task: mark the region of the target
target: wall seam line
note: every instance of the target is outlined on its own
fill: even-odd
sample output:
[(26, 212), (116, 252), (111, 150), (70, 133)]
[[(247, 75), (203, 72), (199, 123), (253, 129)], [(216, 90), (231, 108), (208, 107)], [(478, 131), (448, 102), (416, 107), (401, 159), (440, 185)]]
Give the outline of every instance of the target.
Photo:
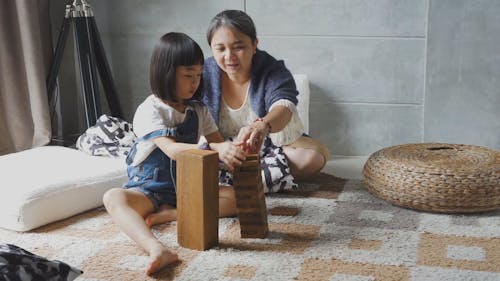
[(428, 53), (429, 32), (430, 10), (431, 0), (427, 0), (427, 8), (426, 27), (426, 31), (424, 55), (424, 70), (423, 83), (422, 112), (422, 125), (421, 142), (424, 142), (426, 138), (425, 137), (425, 108), (427, 92), (427, 85)]

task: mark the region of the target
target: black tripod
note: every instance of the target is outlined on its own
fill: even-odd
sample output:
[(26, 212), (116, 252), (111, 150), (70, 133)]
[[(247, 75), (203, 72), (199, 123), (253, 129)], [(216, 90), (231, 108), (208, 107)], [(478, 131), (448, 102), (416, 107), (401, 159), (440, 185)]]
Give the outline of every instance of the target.
[(123, 118), (123, 115), (110, 69), (99, 34), (91, 8), (85, 0), (74, 0), (72, 4), (66, 5), (65, 16), (59, 33), (54, 57), (47, 80), (47, 87), (49, 102), (52, 101), (56, 81), (68, 35), (71, 23), (74, 23), (74, 31), (76, 42), (82, 86), (82, 91), (84, 102), (87, 127), (93, 126), (102, 113), (100, 104), (99, 87), (96, 72), (96, 64), (100, 75), (102, 85), (105, 92), (109, 108), (112, 116)]

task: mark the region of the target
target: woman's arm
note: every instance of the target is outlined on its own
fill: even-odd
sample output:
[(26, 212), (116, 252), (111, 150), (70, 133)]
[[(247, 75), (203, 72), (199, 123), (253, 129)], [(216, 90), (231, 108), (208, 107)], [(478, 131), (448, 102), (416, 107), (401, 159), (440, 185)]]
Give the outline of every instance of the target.
[(290, 121), (292, 116), (292, 111), (291, 113), (290, 109), (285, 106), (279, 105), (277, 105), (272, 108), (268, 114), (262, 118), (264, 123), (267, 123), (268, 128), (271, 130), (267, 133), (274, 133), (283, 130)]
[(243, 142), (243, 150), (249, 151), (253, 153), (257, 153), (262, 145), (265, 138), (269, 133), (273, 133), (281, 131), (289, 122), (292, 116), (292, 112), (285, 106), (277, 105), (272, 108), (264, 117), (256, 120), (251, 124), (241, 128), (238, 135), (238, 140)]
[(270, 133), (276, 133), (282, 131), (290, 121), (293, 113), (290, 108), (277, 102), (285, 100), (295, 105), (298, 103), (297, 96), (298, 94), (293, 76), (281, 60), (277, 60), (266, 52), (258, 50), (254, 57), (254, 63), (252, 66), (252, 79), (254, 95), (251, 100), (253, 109), (257, 115), (261, 117), (252, 123), (241, 128), (238, 135), (238, 139), (244, 142), (247, 150), (254, 152), (258, 152), (265, 137)]

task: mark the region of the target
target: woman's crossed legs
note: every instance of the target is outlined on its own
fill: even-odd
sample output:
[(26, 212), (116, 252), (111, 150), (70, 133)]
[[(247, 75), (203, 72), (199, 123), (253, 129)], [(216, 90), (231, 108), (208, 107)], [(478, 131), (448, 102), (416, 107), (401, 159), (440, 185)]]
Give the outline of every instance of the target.
[(326, 164), (329, 157), (329, 151), (326, 146), (317, 140), (307, 136), (302, 136), (293, 143), (282, 147), (287, 158), (291, 173), (295, 179), (303, 179), (319, 173)]

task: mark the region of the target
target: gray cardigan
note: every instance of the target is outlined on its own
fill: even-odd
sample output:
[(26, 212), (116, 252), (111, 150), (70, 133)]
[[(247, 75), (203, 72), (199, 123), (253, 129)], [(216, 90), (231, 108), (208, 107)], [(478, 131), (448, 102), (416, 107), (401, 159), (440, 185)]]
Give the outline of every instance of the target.
[[(252, 110), (261, 118), (266, 115), (271, 105), (276, 101), (282, 99), (288, 99), (296, 105), (298, 101), (297, 96), (298, 94), (293, 76), (287, 68), (282, 60), (277, 60), (265, 51), (257, 50), (252, 59), (251, 80), (249, 92), (250, 101)], [(216, 123), (219, 124), (219, 115), (221, 99), (221, 70), (218, 66), (214, 58), (211, 57), (205, 60), (203, 71), (203, 93), (204, 91), (203, 101), (208, 107)]]

